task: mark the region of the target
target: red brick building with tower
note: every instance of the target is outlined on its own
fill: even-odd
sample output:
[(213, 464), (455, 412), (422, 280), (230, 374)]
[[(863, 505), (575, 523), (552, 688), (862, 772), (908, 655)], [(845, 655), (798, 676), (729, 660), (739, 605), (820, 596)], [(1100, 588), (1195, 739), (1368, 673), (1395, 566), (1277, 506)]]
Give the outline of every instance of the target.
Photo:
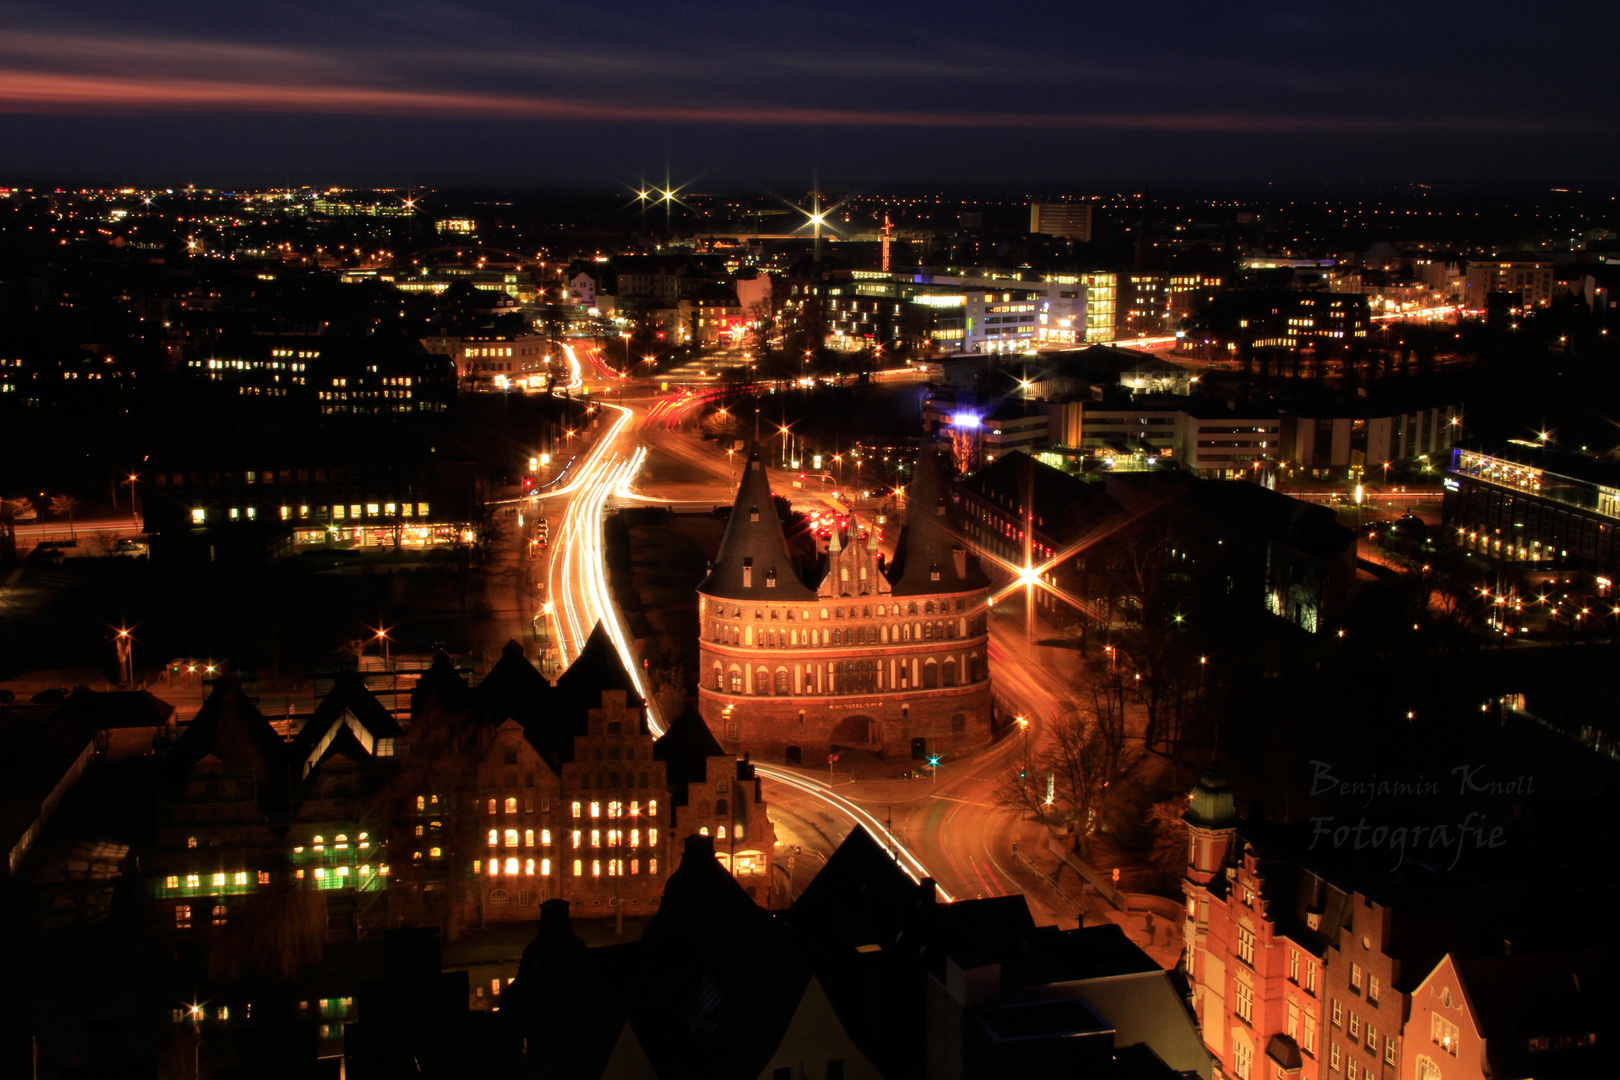
[(908, 516), (891, 566), (880, 555), (875, 531), (863, 540), (853, 520), (846, 534), (836, 528), (813, 562), (796, 555), (789, 544), (757, 449), (748, 460), (718, 555), (699, 589), (701, 638), (699, 707), (702, 716), (726, 750), (791, 763), (819, 764), (841, 749), (866, 749), (888, 760), (965, 751), (990, 739), (992, 708), (987, 661), (988, 582), (974, 558), (945, 532), (946, 478), (944, 461), (932, 450), (923, 451), (911, 486)]

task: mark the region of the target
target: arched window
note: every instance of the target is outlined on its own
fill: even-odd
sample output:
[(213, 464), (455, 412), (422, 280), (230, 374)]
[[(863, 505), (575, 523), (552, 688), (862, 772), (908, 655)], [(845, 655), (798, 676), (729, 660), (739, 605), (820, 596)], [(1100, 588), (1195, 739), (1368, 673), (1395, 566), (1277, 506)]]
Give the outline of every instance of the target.
[(716, 661), (713, 666), (714, 682), (714, 689), (719, 690), (724, 690), (723, 666), (720, 662)]
[(723, 798), (718, 798), (715, 803), (714, 815), (717, 817), (723, 818), (727, 816), (729, 809), (728, 801)]
[(438, 847), (431, 847), (428, 853), (430, 858), (442, 858), (442, 849)]
[(717, 827), (716, 835), (716, 839), (723, 840), (727, 839), (727, 831), (726, 826), (721, 825)]
[(765, 695), (770, 693), (770, 679), (768, 669), (761, 667), (756, 670), (754, 681), (754, 690), (757, 695)]
[(227, 922), (227, 907), (223, 904), (217, 904), (212, 907), (211, 918), (212, 916), (212, 925), (218, 927), (225, 926)]
[(934, 614), (934, 602), (930, 600), (925, 603), (924, 610), (924, 614)]
[(516, 797), (508, 797), (505, 801), (505, 813), (512, 814), (517, 812), (517, 801)]
[(504, 835), (506, 847), (516, 847), (518, 844), (518, 830), (514, 829), (506, 829)]
[(912, 627), (910, 624), (905, 624), (901, 629), (903, 641), (910, 641), (912, 638)]
[(957, 684), (957, 665), (955, 659), (951, 658), (946, 660), (943, 666), (943, 684), (946, 686), (953, 686)]
[(842, 631), (834, 630), (832, 636), (832, 645), (840, 645), (843, 643), (842, 638)]
[(922, 670), (922, 684), (924, 688), (933, 688), (938, 686), (938, 679), (939, 669), (935, 660), (931, 658), (924, 663)]
[(934, 636), (933, 632), (934, 628), (932, 623), (928, 623), (922, 625), (922, 637), (926, 640), (931, 640)]
[(321, 850), (324, 843), (324, 837), (321, 835), (315, 835), (312, 839), (312, 843), (316, 851), (317, 850)]
[(504, 907), (508, 905), (509, 901), (509, 894), (503, 889), (495, 889), (490, 893), (489, 902), (491, 907)]
[(744, 627), (744, 644), (751, 647), (754, 643), (754, 635), (752, 625)]
[(790, 675), (787, 669), (784, 667), (778, 669), (775, 674), (775, 692), (779, 695), (787, 695), (790, 691)]
[(742, 693), (743, 689), (743, 675), (740, 666), (733, 665), (730, 670), (731, 693)]

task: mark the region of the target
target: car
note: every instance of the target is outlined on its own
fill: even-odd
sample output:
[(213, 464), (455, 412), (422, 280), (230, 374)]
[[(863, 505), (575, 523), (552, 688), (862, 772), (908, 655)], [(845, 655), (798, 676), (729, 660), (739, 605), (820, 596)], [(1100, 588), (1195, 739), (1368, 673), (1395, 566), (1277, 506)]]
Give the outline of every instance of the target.
[(15, 701), (15, 693), (8, 689), (0, 688), (0, 705), (10, 704)]
[(34, 694), (30, 699), (33, 704), (59, 704), (66, 700), (69, 690), (60, 687), (44, 689)]

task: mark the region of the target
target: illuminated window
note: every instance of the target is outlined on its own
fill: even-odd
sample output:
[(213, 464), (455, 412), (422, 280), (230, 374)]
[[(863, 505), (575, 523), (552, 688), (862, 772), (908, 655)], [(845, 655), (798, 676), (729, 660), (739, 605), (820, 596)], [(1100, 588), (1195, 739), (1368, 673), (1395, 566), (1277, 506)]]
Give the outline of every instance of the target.
[(212, 875), (211, 884), (216, 887), (224, 886), (226, 883), (226, 874), (222, 873), (217, 873)]
[(508, 797), (505, 801), (505, 813), (510, 814), (517, 812), (517, 799), (514, 797)]
[(200, 876), (197, 874), (188, 874), (186, 877), (186, 886), (189, 888), (196, 888), (200, 886)]
[(602, 863), (600, 859), (592, 861), (592, 877), (600, 877), (602, 872)]
[(623, 815), (623, 806), (621, 802), (617, 801), (613, 801), (608, 804), (608, 811), (607, 816), (610, 818), (617, 818)]
[(577, 859), (573, 861), (573, 866), (572, 870), (573, 876), (582, 876), (582, 860)]
[(336, 873), (339, 878), (349, 876), (349, 867), (345, 866), (341, 866), (337, 868)]
[(174, 912), (175, 924), (175, 928), (180, 930), (189, 929), (191, 926), (191, 909), (190, 905), (177, 905)]
[(442, 850), (438, 847), (432, 847), (429, 851), (429, 858), (438, 858), (442, 857)]
[(650, 817), (656, 817), (658, 812), (658, 804), (656, 799), (651, 799), (648, 803), (648, 810), (647, 812)]
[(592, 829), (590, 834), (591, 838), (591, 846), (594, 848), (601, 848), (601, 830)]
[(510, 847), (514, 847), (518, 846), (518, 830), (514, 829), (507, 829), (505, 832), (505, 846)]
[(548, 829), (541, 829), (541, 841), (542, 845), (549, 846), (552, 842), (551, 831)]
[(243, 871), (234, 873), (233, 880), (233, 884), (240, 886), (244, 886), (248, 884), (248, 877), (247, 872)]
[[(498, 847), (499, 830), (491, 829), (488, 833), (488, 846), (493, 847)], [(421, 829), (418, 827), (417, 835), (421, 835)]]
[(525, 861), (524, 872), (526, 876), (533, 876), (535, 872), (535, 860), (531, 858)]
[(498, 800), (493, 798), (488, 800), (487, 809), (488, 814), (493, 815), (498, 812)]
[(648, 860), (648, 875), (656, 875), (658, 871), (658, 862), (656, 858)]
[(419, 795), (416, 799), (416, 808), (419, 810), (425, 810), (425, 798)]
[(336, 849), (341, 850), (346, 849), (348, 845), (348, 839), (346, 834), (340, 834), (335, 837), (335, 841), (334, 845)]
[(635, 875), (639, 873), (639, 859), (631, 859), (629, 862), (629, 870), (630, 874)]
[(196, 836), (191, 836), (187, 838), (187, 843), (186, 845), (188, 849), (195, 849), (198, 845)]
[(170, 875), (165, 878), (165, 888), (170, 889), (177, 889), (179, 886), (179, 877), (175, 875)]
[(551, 872), (551, 860), (547, 858), (540, 861), (540, 872), (542, 876), (550, 876)]
[(320, 835), (315, 835), (312, 839), (313, 849), (316, 851), (320, 851), (324, 850), (324, 838)]
[(710, 836), (708, 826), (704, 826), (699, 829), (699, 835), (704, 836)]
[(655, 847), (657, 843), (658, 829), (649, 829), (647, 833), (649, 847)]
[(640, 829), (631, 829), (629, 832), (629, 846), (633, 848), (640, 846)]
[(601, 804), (598, 802), (592, 801), (589, 808), (591, 818), (595, 819), (601, 817)]
[(316, 868), (314, 871), (314, 877), (318, 880), (324, 879), (325, 875), (325, 871), (324, 868)]
[(629, 805), (629, 812), (630, 816), (639, 816), (640, 812), (640, 803), (636, 800), (632, 800)]
[(612, 859), (608, 861), (608, 870), (609, 876), (623, 876), (624, 872), (623, 860), (617, 859)]
[(519, 873), (519, 860), (516, 858), (508, 858), (505, 863), (505, 873), (511, 875), (515, 875)]
[(535, 844), (535, 833), (533, 829), (524, 830), (524, 847), (533, 847)]
[(578, 801), (574, 801), (571, 805), (571, 816), (576, 819), (581, 817), (581, 812), (582, 804)]
[(499, 873), (500, 863), (499, 859), (490, 859), (487, 867), (489, 876), (495, 876)]

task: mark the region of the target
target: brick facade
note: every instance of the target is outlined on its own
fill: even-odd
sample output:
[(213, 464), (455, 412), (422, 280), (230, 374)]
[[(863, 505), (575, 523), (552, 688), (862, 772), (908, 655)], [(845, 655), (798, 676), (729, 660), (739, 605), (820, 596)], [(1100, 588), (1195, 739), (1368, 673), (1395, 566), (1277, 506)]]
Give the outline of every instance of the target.
[(769, 759), (817, 766), (842, 749), (865, 749), (887, 760), (964, 752), (989, 740), (992, 707), (987, 654), (988, 584), (962, 548), (953, 546), (934, 519), (943, 516), (943, 481), (934, 462), (920, 465), (907, 524), (893, 566), (885, 567), (874, 536), (863, 537), (852, 519), (846, 536), (836, 525), (806, 583), (787, 546), (763, 466), (756, 455), (750, 458), (714, 569), (700, 588), (700, 713), (725, 748)]

